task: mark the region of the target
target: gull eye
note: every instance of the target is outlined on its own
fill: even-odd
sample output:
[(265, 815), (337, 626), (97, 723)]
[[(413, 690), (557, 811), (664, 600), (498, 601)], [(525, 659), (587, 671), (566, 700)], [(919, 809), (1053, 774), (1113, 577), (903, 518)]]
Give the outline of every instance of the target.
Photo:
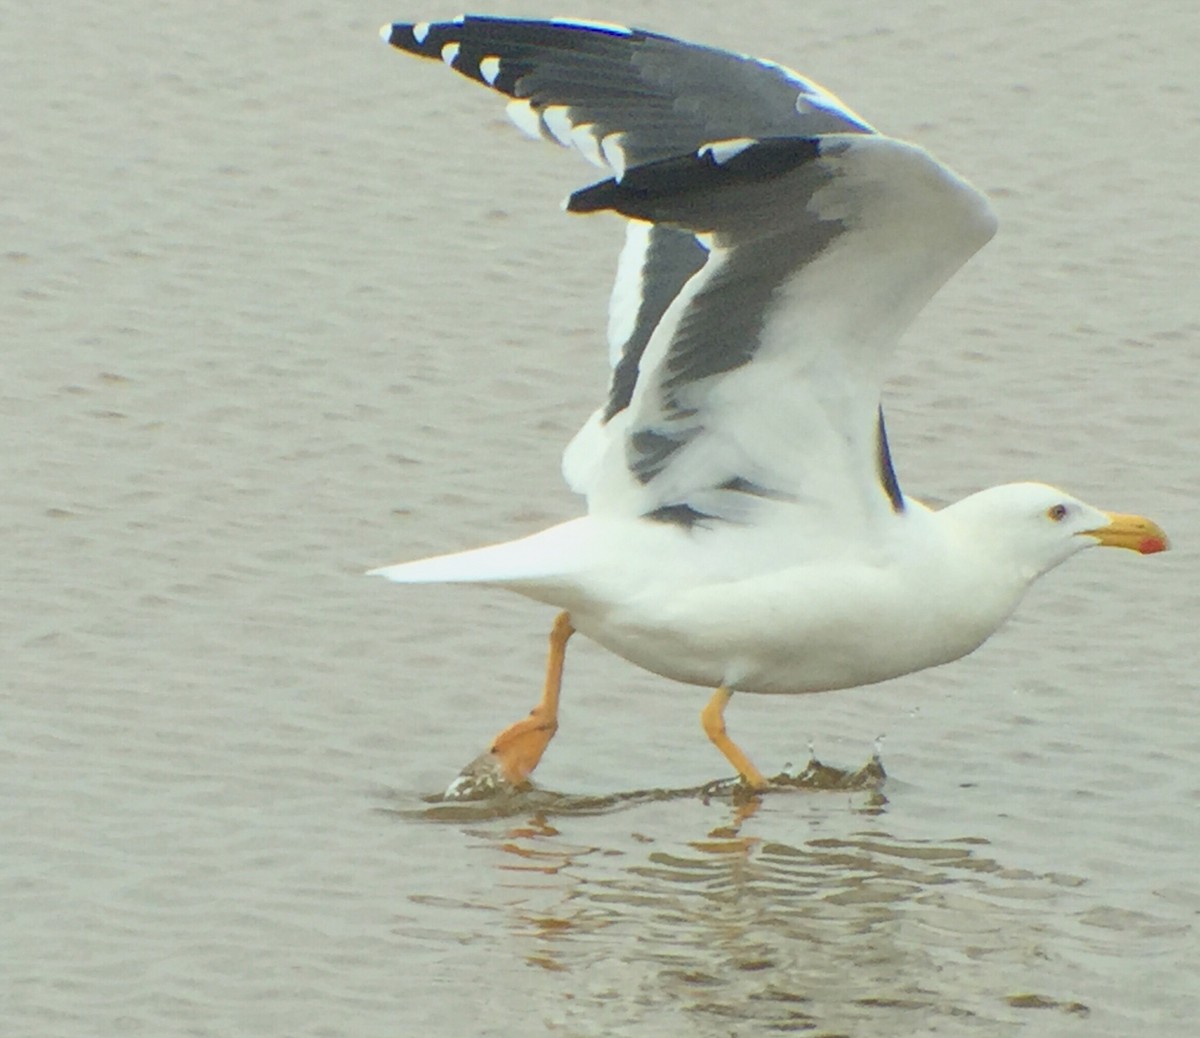
[(1047, 517), (1052, 521), (1057, 523), (1063, 521), (1066, 517), (1068, 513), (1067, 505), (1059, 503), (1049, 508), (1046, 513)]

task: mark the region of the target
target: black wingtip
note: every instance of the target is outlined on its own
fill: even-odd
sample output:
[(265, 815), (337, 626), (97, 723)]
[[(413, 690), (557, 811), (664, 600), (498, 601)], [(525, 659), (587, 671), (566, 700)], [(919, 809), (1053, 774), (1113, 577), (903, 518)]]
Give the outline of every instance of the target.
[(575, 191), (568, 197), (565, 208), (569, 213), (589, 213), (616, 208), (621, 196), (619, 183), (614, 177)]
[(408, 53), (433, 58), (441, 57), (444, 33), (433, 33), (431, 29), (444, 29), (453, 26), (443, 25), (434, 26), (429, 23), (392, 23), (381, 26), (380, 37), (386, 44)]
[(627, 169), (619, 179), (609, 179), (577, 191), (569, 197), (566, 206), (567, 212), (586, 213), (611, 209), (633, 218), (669, 221), (681, 202), (704, 193), (767, 182), (792, 172), (820, 157), (821, 141), (817, 138), (768, 138), (761, 140), (737, 140), (706, 145), (694, 153), (662, 159)]
[(877, 469), (880, 482), (890, 501), (893, 511), (898, 514), (905, 511), (905, 499), (899, 484), (890, 454), (882, 406), (878, 409), (877, 432)]
[(412, 39), (412, 26), (399, 23), (387, 23), (382, 26), (379, 31), (380, 38), (384, 43), (405, 50), (405, 37), (411, 45)]

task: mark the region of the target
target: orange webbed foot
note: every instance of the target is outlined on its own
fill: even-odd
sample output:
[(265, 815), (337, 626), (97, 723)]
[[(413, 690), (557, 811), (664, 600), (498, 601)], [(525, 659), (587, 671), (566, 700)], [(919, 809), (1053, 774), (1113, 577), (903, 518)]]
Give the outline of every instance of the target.
[(528, 716), (506, 727), (494, 738), (488, 751), (469, 765), (449, 788), (457, 796), (461, 796), (465, 788), (492, 786), (520, 787), (528, 782), (558, 728), (558, 710), (567, 641), (574, 632), (568, 613), (562, 612), (555, 619), (551, 632), (545, 679), (541, 699)]

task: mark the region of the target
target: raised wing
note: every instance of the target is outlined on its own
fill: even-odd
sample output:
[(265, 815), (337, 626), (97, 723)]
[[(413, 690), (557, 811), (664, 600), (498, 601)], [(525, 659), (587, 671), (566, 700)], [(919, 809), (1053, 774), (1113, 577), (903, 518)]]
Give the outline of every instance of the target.
[[(706, 142), (731, 138), (805, 137), (833, 133), (873, 133), (872, 127), (817, 84), (777, 64), (624, 27), (557, 20), (531, 21), (465, 15), (450, 22), (385, 25), (383, 39), (403, 51), (444, 61), (454, 70), (509, 97), (508, 115), (526, 132), (572, 148), (620, 177), (627, 168), (694, 153)], [(707, 249), (687, 229), (631, 221), (612, 296), (608, 334), (612, 375), (607, 399), (568, 449), (563, 470), (573, 488), (586, 493), (609, 438), (605, 427), (633, 398), (643, 351), (668, 306), (708, 259)]]
[(568, 208), (576, 213), (610, 209), (637, 220), (692, 233), (709, 243), (710, 259), (668, 307), (646, 347), (630, 406), (617, 418), (589, 498), (590, 511), (640, 515), (690, 526), (712, 520), (770, 522), (771, 511), (802, 504), (805, 514), (844, 527), (873, 523), (905, 506), (889, 461), (879, 402), (884, 369), (900, 334), (948, 277), (994, 234), (995, 220), (984, 196), (921, 149), (881, 135), (833, 134), (814, 138), (740, 139), (709, 143), (690, 155), (652, 162), (572, 195)]
[(936, 289), (993, 234), (994, 220), (984, 197), (918, 148), (884, 137), (818, 85), (779, 65), (618, 26), (466, 16), (450, 22), (388, 25), (383, 37), (399, 49), (442, 60), (457, 71), (510, 97), (509, 113), (524, 130), (578, 150), (616, 175), (571, 197), (572, 211), (616, 210), (631, 220), (610, 307), (609, 341), (613, 370), (608, 399), (578, 434), (563, 459), (568, 482), (589, 497), (589, 510), (630, 513), (691, 526), (709, 520), (736, 520), (799, 502), (822, 504), (806, 513), (848, 523), (903, 509), (904, 502), (891, 465), (879, 402), (884, 363), (899, 335)]
[(421, 56), (440, 59), (456, 71), (511, 98), (510, 116), (525, 131), (579, 150), (594, 163), (610, 167), (619, 176), (625, 168), (693, 151), (706, 141), (739, 136), (813, 135), (843, 132), (873, 132), (869, 125), (820, 86), (780, 65), (635, 29), (557, 19), (540, 21), (464, 15), (450, 22), (385, 25), (381, 35), (394, 47)]

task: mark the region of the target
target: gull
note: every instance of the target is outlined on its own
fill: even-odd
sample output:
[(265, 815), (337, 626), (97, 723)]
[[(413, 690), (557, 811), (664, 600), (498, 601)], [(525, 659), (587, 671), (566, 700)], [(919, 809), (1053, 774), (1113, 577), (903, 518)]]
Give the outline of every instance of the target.
[(465, 16), (450, 21), (385, 25), (383, 39), (403, 52), (433, 59), (508, 98), (508, 114), (527, 133), (578, 151), (609, 175), (568, 197), (569, 213), (617, 212), (628, 221), (606, 328), (611, 371), (606, 397), (565, 449), (562, 471), (569, 486), (586, 499), (586, 514), (520, 539), (372, 570), (396, 583), (463, 583), (504, 588), (557, 608), (541, 700), (531, 714), (500, 732), (485, 756), (508, 785), (525, 783), (555, 733), (566, 643), (575, 630), (642, 669), (713, 691), (700, 717), (707, 736), (752, 790), (770, 783), (726, 731), (724, 713), (733, 693), (799, 694), (863, 686), (953, 661), (975, 650), (1006, 621), (1034, 581), (1083, 549), (1104, 545), (1153, 554), (1168, 546), (1162, 528), (1143, 516), (1104, 512), (1050, 485), (1028, 482), (992, 486), (936, 511), (903, 492), (892, 463), (881, 404), (882, 386), (899, 337), (943, 283), (994, 235), (996, 220), (984, 194), (917, 145), (882, 134), (821, 86), (779, 64), (607, 23)]

